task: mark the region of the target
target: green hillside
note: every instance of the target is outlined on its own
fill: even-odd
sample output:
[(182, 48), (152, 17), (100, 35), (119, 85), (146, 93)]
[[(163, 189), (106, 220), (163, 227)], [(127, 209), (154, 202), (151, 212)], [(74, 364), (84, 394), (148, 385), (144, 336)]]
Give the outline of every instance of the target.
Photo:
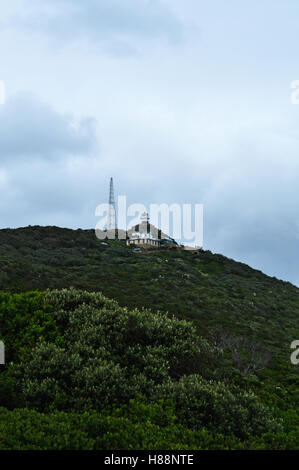
[[(34, 445), (38, 448), (123, 448), (175, 448), (174, 441), (181, 448), (296, 448), (298, 441), (298, 377), (299, 367), (290, 364), (291, 342), (299, 337), (299, 289), (291, 284), (267, 276), (245, 265), (207, 251), (197, 253), (168, 249), (137, 254), (122, 241), (110, 241), (105, 246), (96, 238), (93, 230), (76, 230), (37, 226), (17, 229), (0, 230), (0, 334), (6, 346), (7, 362), (0, 375), (0, 403), (4, 426), (0, 431), (0, 448), (15, 448), (17, 431), (12, 425), (16, 415), (31, 437), (24, 440), (22, 449)], [(44, 429), (57, 426), (60, 444), (32, 438), (29, 424), (35, 420)], [(114, 445), (103, 433), (97, 442), (88, 426), (89, 420), (97, 430), (100, 426), (115, 437)], [(71, 361), (62, 376), (58, 372), (71, 353), (75, 354), (73, 361), (83, 373), (77, 376)], [(99, 381), (107, 384), (99, 391), (96, 383), (91, 383), (91, 370), (98, 370)], [(159, 410), (169, 400), (169, 414), (163, 418)], [(140, 435), (130, 438), (137, 421), (140, 425)], [(66, 439), (62, 429), (74, 429), (76, 433)], [(10, 429), (12, 434), (1, 442), (2, 430)], [(120, 422), (127, 430), (127, 435), (119, 433)], [(189, 399), (194, 409), (191, 415), (186, 406)], [(79, 341), (75, 340), (82, 330), (87, 334)], [(40, 367), (48, 362), (61, 365)], [(103, 342), (97, 343), (97, 334), (103, 337)], [(102, 323), (107, 316), (108, 330)], [(157, 442), (153, 442), (153, 435), (160, 436)], [(60, 294), (60, 289), (73, 288)], [(86, 294), (82, 290), (102, 294)], [(198, 396), (205, 397), (198, 405)], [(150, 428), (145, 432), (144, 421)], [(122, 334), (118, 331), (123, 321)]]

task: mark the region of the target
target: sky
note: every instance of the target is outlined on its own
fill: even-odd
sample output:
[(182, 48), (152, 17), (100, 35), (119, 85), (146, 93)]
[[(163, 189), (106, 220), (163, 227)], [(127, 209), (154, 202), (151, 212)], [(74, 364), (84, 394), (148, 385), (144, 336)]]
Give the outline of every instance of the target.
[(107, 202), (110, 176), (114, 177), (116, 195), (126, 195), (129, 203), (204, 204), (204, 248), (243, 262), (270, 275), (299, 285), (298, 261), (299, 223), (299, 105), (292, 104), (292, 82), (299, 79), (298, 39), (299, 33), (299, 0), (253, 0), (246, 2), (234, 0), (35, 0), (1, 0), (0, 19), (0, 80), (5, 83), (5, 103), (0, 106), (0, 228), (34, 225), (52, 225), (75, 228), (94, 228), (97, 222), (96, 205)]

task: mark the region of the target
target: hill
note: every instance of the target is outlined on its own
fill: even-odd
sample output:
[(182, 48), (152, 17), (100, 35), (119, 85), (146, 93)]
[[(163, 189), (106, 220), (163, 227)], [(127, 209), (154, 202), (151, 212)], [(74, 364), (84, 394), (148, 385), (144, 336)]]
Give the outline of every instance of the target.
[(258, 339), (268, 345), (275, 357), (275, 368), (288, 370), (291, 378), (296, 371), (289, 361), (291, 342), (299, 336), (298, 328), (299, 308), (299, 289), (291, 284), (269, 277), (246, 265), (207, 251), (201, 252), (199, 256), (187, 251), (168, 250), (143, 254), (135, 253), (121, 241), (108, 241), (108, 245), (104, 245), (96, 238), (93, 230), (74, 230), (55, 227), (33, 227), (0, 230), (0, 291), (23, 292), (36, 289), (40, 290), (70, 287), (102, 292), (106, 296), (115, 299), (123, 306), (140, 308), (144, 306), (153, 310), (169, 311), (178, 317), (194, 321), (201, 334), (206, 334), (212, 329), (219, 327), (231, 330), (237, 334)]
[[(116, 384), (108, 383), (110, 389), (123, 387), (127, 398), (119, 402), (106, 397), (108, 404), (125, 406), (130, 395), (138, 400), (129, 405), (152, 414), (152, 400), (172, 398), (175, 415), (185, 430), (173, 429), (173, 433), (200, 432), (184, 410), (183, 390), (194, 393), (193, 403), (198, 393), (206, 396), (205, 401), (213, 403), (212, 396), (228, 397), (221, 407), (227, 409), (230, 398), (240, 407), (249, 407), (245, 393), (254, 393), (260, 404), (252, 405), (256, 411), (260, 405), (271, 408), (278, 429), (271, 427), (268, 412), (261, 411), (260, 426), (256, 420), (250, 436), (239, 429), (231, 432), (232, 441), (224, 443), (224, 429), (246, 418), (237, 417), (235, 408), (229, 411), (235, 421), (231, 423), (223, 421), (223, 416), (207, 411), (211, 424), (204, 419), (204, 432), (213, 434), (210, 444), (202, 448), (220, 448), (244, 446), (257, 448), (294, 448), (295, 430), (298, 419), (295, 410), (298, 406), (298, 367), (290, 363), (290, 343), (298, 337), (299, 289), (291, 284), (269, 277), (246, 265), (207, 251), (196, 253), (171, 249), (137, 253), (120, 241), (109, 241), (104, 245), (96, 238), (93, 230), (77, 230), (35, 226), (25, 228), (0, 230), (0, 289), (1, 293), (0, 328), (8, 346), (8, 357), (21, 365), (7, 369), (2, 377), (3, 390), (10, 390), (11, 401), (3, 398), (2, 405), (12, 410), (8, 413), (17, 413), (14, 409), (29, 403), (38, 412), (47, 412), (47, 418), (23, 415), (24, 420), (46, 420), (48, 426), (55, 420), (50, 414), (53, 410), (73, 412), (82, 405), (82, 397), (74, 395), (73, 404), (66, 402), (64, 381), (73, 380), (73, 376), (59, 379), (50, 398), (40, 401), (41, 390), (36, 383), (39, 374), (41, 358), (51, 357), (61, 361), (73, 330), (65, 330), (68, 313), (53, 321), (53, 315), (48, 316), (47, 304), (39, 304), (39, 296), (49, 299), (49, 313), (59, 298), (59, 309), (63, 308), (63, 295), (79, 297), (84, 309), (95, 301), (81, 291), (98, 292), (114, 301), (105, 300), (117, 325), (115, 309), (123, 316), (137, 308), (143, 319), (143, 308), (151, 310), (149, 321), (156, 323), (155, 315), (165, 315), (157, 341), (152, 333), (143, 340), (142, 328), (132, 319), (126, 327), (131, 343), (126, 346), (124, 337), (119, 340), (123, 356), (127, 348), (136, 347), (126, 359), (131, 366), (129, 375), (134, 374), (148, 353), (152, 369), (142, 368), (145, 378), (137, 378), (137, 383), (126, 385), (126, 371), (120, 383), (122, 363), (113, 352), (103, 353), (106, 361), (114, 361)], [(184, 324), (177, 323), (167, 331), (167, 316), (182, 322), (188, 321), (190, 345), (194, 340), (194, 333), (200, 340), (200, 356), (194, 357), (175, 343), (175, 329), (184, 331)], [(61, 415), (57, 419), (63, 427), (80, 418)], [(140, 403), (137, 395), (128, 393), (132, 388), (146, 395), (150, 403)], [(109, 411), (115, 419), (125, 419), (129, 411), (117, 411)], [(162, 388), (159, 396), (150, 395), (150, 387), (160, 383)], [(46, 350), (34, 349), (41, 338), (49, 344)], [(59, 294), (60, 290), (69, 287), (81, 290), (76, 293)], [(93, 341), (94, 329), (80, 324), (86, 333)], [(283, 438), (278, 423), (282, 418), (288, 438)], [(22, 393), (14, 397), (15, 383), (22, 383)], [(199, 449), (210, 434), (197, 436)], [(179, 354), (183, 356), (172, 367), (169, 362)], [(90, 381), (88, 367), (86, 373), (77, 380)], [(90, 350), (91, 344), (81, 345), (77, 351)], [(5, 420), (10, 423), (15, 418), (5, 411)], [(100, 411), (88, 394), (91, 407)], [(48, 289), (60, 289), (47, 294), (39, 294)], [(108, 418), (103, 416), (94, 418), (97, 422)], [(153, 428), (153, 434), (167, 431)], [(156, 367), (160, 370), (163, 378), (157, 376)], [(273, 442), (272, 432), (280, 437)], [(268, 438), (258, 436), (268, 431)], [(48, 408), (43, 409), (42, 403), (48, 403)], [(162, 426), (154, 420), (152, 426)], [(222, 436), (216, 438), (217, 428)], [(77, 321), (73, 316), (72, 329)], [(168, 367), (163, 363), (168, 356)], [(109, 319), (112, 330), (115, 326)], [(51, 377), (45, 376), (46, 383)], [(23, 396), (27, 386), (27, 396)], [(253, 410), (252, 419), (256, 418)]]

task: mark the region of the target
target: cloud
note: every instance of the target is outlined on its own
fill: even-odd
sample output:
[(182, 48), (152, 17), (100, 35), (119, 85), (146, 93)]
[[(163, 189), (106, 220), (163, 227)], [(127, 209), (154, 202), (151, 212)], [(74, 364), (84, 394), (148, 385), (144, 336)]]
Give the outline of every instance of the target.
[(37, 97), (27, 93), (22, 93), (8, 100), (5, 105), (0, 106), (0, 218), (2, 227), (46, 223), (50, 214), (54, 217), (59, 217), (59, 222), (63, 225), (73, 224), (73, 214), (77, 215), (87, 203), (83, 195), (88, 193), (86, 186), (89, 182), (88, 177), (84, 180), (83, 174), (92, 173), (92, 167), (97, 160), (98, 144), (95, 119), (89, 117), (76, 121), (73, 116), (61, 114), (47, 104), (41, 102)]
[(71, 116), (57, 113), (53, 108), (37, 99), (34, 95), (23, 93), (8, 100), (6, 104), (0, 107), (0, 168), (3, 163), (13, 162), (22, 158), (28, 160), (35, 158), (41, 159), (56, 160), (62, 159), (68, 156), (81, 155), (90, 155), (96, 150), (97, 144), (97, 140), (95, 126), (95, 120), (92, 118), (87, 118), (77, 121)]
[(280, 133), (274, 127), (270, 133), (263, 127), (254, 132), (249, 128), (245, 134), (239, 136), (238, 146), (235, 141), (225, 155), (224, 164), (213, 175), (209, 186), (203, 194), (203, 201), (205, 205), (205, 247), (244, 262), (271, 275), (299, 284), (297, 262), (299, 254), (299, 194), (297, 190), (299, 163), (297, 156), (298, 143), (290, 122), (281, 123)]
[(175, 15), (172, 9), (160, 0), (45, 0), (41, 2), (37, 0), (26, 1), (20, 14), (20, 8), (15, 8), (14, 12), (2, 23), (2, 27), (13, 27), (17, 29), (25, 29), (30, 34), (35, 33), (46, 35), (56, 42), (65, 43), (71, 42), (75, 43), (81, 40), (88, 41), (93, 44), (101, 42), (109, 49), (121, 54), (138, 49), (138, 41), (165, 37), (169, 42), (176, 42), (182, 37), (182, 24)]

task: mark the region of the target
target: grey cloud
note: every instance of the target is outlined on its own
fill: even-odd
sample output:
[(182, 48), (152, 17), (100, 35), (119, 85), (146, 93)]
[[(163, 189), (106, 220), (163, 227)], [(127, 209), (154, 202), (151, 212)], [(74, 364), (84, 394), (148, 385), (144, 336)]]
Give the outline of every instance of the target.
[[(59, 216), (59, 223), (66, 225), (72, 223), (72, 215), (80, 213), (85, 205), (88, 192), (86, 185), (89, 181), (92, 166), (97, 159), (95, 158), (98, 147), (97, 137), (94, 118), (87, 118), (77, 121), (71, 116), (61, 114), (32, 95), (23, 93), (7, 101), (5, 105), (0, 106), (0, 214), (1, 226), (17, 226), (45, 222), (50, 215), (54, 218)], [(86, 178), (81, 176), (85, 172)]]
[(59, 159), (71, 155), (91, 154), (97, 149), (97, 140), (95, 126), (95, 120), (92, 118), (85, 118), (77, 122), (70, 116), (60, 114), (48, 105), (41, 102), (32, 95), (23, 93), (9, 100), (4, 106), (0, 106), (0, 165), (21, 158), (31, 159), (35, 157), (45, 159)]
[(21, 14), (17, 9), (6, 23), (6, 25), (24, 28), (29, 32), (47, 34), (52, 36), (53, 40), (65, 40), (75, 42), (79, 39), (98, 41), (112, 40), (109, 48), (120, 49), (122, 54), (126, 48), (137, 47), (136, 39), (152, 39), (163, 36), (172, 41), (177, 41), (182, 36), (182, 25), (171, 9), (159, 0), (83, 0), (42, 0), (32, 0), (26, 3), (26, 8)]
[[(280, 142), (278, 134), (269, 134), (266, 147), (265, 140), (255, 136), (255, 152), (248, 144), (248, 139), (243, 138), (243, 149), (238, 159), (233, 152), (227, 159), (227, 168), (214, 175), (209, 188), (204, 194), (205, 212), (205, 247), (244, 262), (269, 274), (299, 284), (297, 261), (299, 254), (299, 216), (298, 212), (299, 198), (297, 187), (299, 164), (297, 157), (296, 146), (289, 132), (285, 129), (285, 142)], [(288, 155), (281, 159), (287, 147)]]

